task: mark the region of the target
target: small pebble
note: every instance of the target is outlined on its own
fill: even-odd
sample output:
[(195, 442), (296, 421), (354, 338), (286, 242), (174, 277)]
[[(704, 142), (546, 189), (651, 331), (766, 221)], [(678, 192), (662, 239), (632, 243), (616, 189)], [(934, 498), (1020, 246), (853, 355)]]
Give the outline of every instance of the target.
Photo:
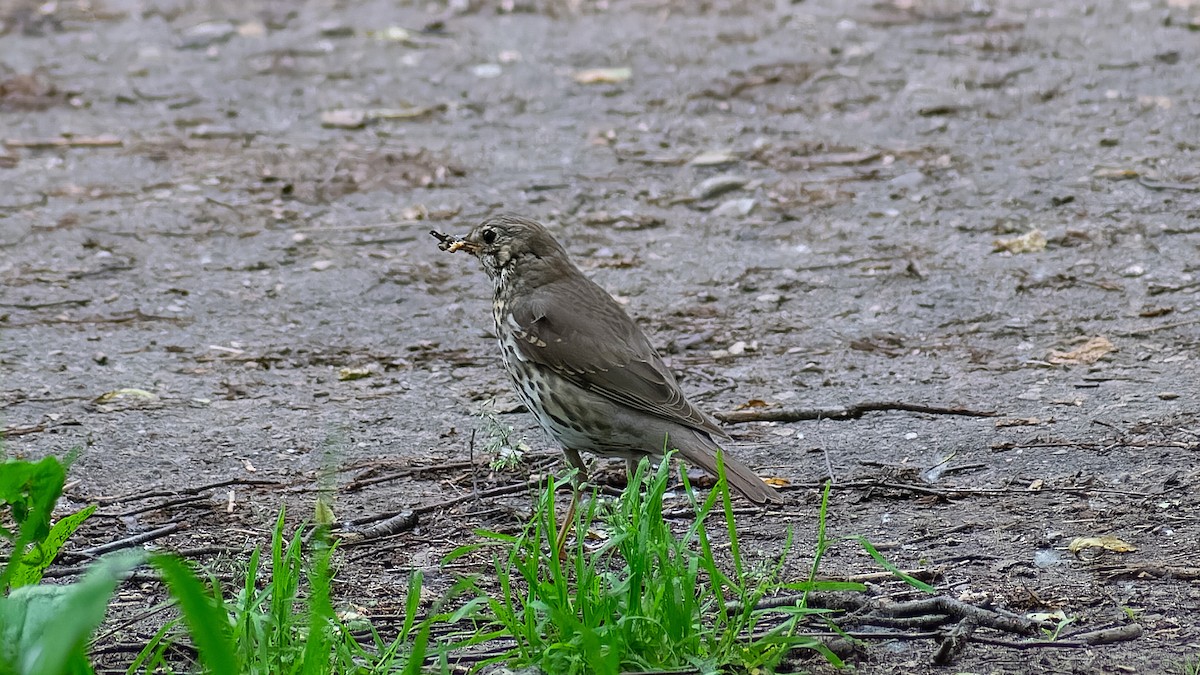
[(472, 67), (472, 72), (477, 78), (484, 79), (490, 79), (498, 77), (503, 73), (502, 67), (498, 64), (492, 63), (485, 63), (476, 65)]
[(1053, 549), (1041, 549), (1034, 552), (1033, 561), (1036, 567), (1043, 568), (1064, 564), (1063, 556)]
[(202, 49), (227, 41), (237, 33), (237, 29), (232, 23), (222, 21), (200, 23), (189, 27), (180, 32), (180, 41), (179, 46), (184, 49)]

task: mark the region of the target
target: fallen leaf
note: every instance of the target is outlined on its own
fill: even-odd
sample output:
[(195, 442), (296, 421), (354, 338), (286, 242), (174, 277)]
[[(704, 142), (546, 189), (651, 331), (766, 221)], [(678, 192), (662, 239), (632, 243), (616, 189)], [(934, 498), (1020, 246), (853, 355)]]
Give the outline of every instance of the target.
[(1031, 253), (1043, 251), (1047, 245), (1046, 235), (1038, 228), (1017, 237), (997, 239), (994, 243), (994, 251), (999, 252), (1007, 252), (1015, 254), (1024, 253)]
[(1114, 180), (1127, 180), (1139, 177), (1140, 172), (1134, 169), (1107, 167), (1101, 167), (1092, 172), (1093, 177)]
[(712, 211), (713, 216), (726, 218), (733, 217), (743, 217), (749, 215), (754, 209), (757, 203), (755, 199), (748, 198), (728, 200), (723, 202)]
[(401, 108), (385, 108), (369, 109), (365, 111), (368, 118), (373, 120), (410, 119), (420, 117), (432, 112), (435, 109), (427, 106), (408, 106)]
[(1047, 362), (1055, 365), (1074, 364), (1092, 364), (1116, 349), (1113, 343), (1102, 335), (1090, 339), (1082, 345), (1068, 352), (1052, 350), (1047, 358)]
[(95, 399), (95, 403), (100, 404), (109, 403), (120, 400), (135, 400), (154, 401), (158, 400), (157, 395), (145, 390), (133, 388), (124, 388), (104, 393)]
[(632, 69), (625, 67), (620, 67), (616, 68), (601, 68), (581, 70), (574, 73), (573, 78), (577, 83), (584, 84), (614, 84), (626, 81), (632, 76)]
[(733, 163), (739, 160), (738, 155), (731, 151), (727, 150), (709, 150), (701, 153), (690, 160), (688, 163), (694, 166), (718, 166)]
[(764, 408), (769, 406), (763, 399), (751, 399), (735, 407), (735, 410), (742, 410), (756, 408)]
[(366, 110), (354, 110), (340, 109), (321, 113), (320, 117), (321, 125), (328, 128), (356, 129), (365, 126), (367, 119)]
[(396, 42), (411, 45), (414, 43), (412, 33), (403, 27), (393, 25), (378, 31), (367, 31), (366, 34), (370, 38), (383, 41)]
[(766, 484), (777, 488), (790, 486), (791, 484), (789, 480), (781, 477), (774, 476), (763, 479)]
[(355, 368), (349, 367), (345, 367), (338, 370), (338, 377), (339, 381), (349, 381), (367, 378), (372, 375), (371, 369), (366, 367), (359, 367)]
[(605, 531), (595, 528), (589, 528), (585, 536), (585, 540), (592, 542), (605, 542), (610, 539), (610, 535)]
[(1064, 621), (1068, 618), (1063, 610), (1059, 609), (1052, 612), (1034, 612), (1024, 615), (1032, 621), (1055, 623)]
[(321, 125), (328, 128), (359, 129), (372, 122), (383, 120), (412, 119), (429, 114), (434, 109), (424, 106), (411, 106), (402, 108), (354, 109), (339, 109), (322, 112), (320, 116)]
[(711, 199), (728, 192), (741, 189), (751, 181), (748, 177), (734, 174), (726, 174), (708, 178), (694, 187), (690, 194), (692, 198), (699, 200)]
[(266, 27), (261, 21), (253, 20), (238, 25), (236, 29), (237, 34), (242, 37), (252, 38), (261, 37), (266, 34)]
[(1170, 97), (1158, 95), (1141, 95), (1137, 97), (1138, 104), (1145, 108), (1152, 108), (1156, 107), (1165, 110), (1170, 109), (1173, 104)]
[(1069, 550), (1074, 554), (1078, 555), (1079, 552), (1087, 548), (1100, 548), (1106, 550), (1123, 553), (1136, 551), (1137, 548), (1120, 539), (1110, 535), (1095, 537), (1076, 537), (1069, 545)]
[(155, 394), (145, 390), (133, 388), (123, 388), (104, 393), (93, 401), (98, 411), (106, 413), (129, 410), (158, 408), (163, 405), (161, 399)]

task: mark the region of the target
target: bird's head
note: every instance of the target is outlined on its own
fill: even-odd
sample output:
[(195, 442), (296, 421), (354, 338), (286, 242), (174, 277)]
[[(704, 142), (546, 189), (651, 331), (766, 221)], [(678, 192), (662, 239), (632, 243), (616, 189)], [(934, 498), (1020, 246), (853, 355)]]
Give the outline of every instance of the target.
[(486, 274), (495, 282), (516, 272), (533, 286), (550, 278), (567, 272), (573, 268), (565, 250), (542, 225), (533, 220), (512, 214), (500, 214), (486, 219), (470, 231), (458, 248), (467, 251), (478, 258)]

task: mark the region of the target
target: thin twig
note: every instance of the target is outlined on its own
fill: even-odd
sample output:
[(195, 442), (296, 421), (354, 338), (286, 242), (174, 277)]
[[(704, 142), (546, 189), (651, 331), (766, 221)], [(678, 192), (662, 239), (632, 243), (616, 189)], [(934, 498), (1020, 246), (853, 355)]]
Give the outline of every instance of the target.
[(1155, 332), (1188, 326), (1200, 323), (1200, 319), (1190, 319), (1192, 320), (1181, 321), (1170, 323), (1118, 333), (1116, 334), (1121, 337), (1141, 337)]
[(191, 319), (184, 317), (168, 316), (149, 314), (138, 309), (131, 312), (107, 316), (97, 315), (78, 318), (61, 317), (57, 316), (29, 321), (4, 323), (2, 327), (7, 328), (17, 328), (40, 325), (61, 324), (90, 324), (113, 323), (127, 323), (145, 321), (160, 321), (180, 324), (189, 323)]
[(188, 528), (190, 524), (182, 521), (173, 523), (145, 532), (84, 550), (74, 554), (75, 555), (90, 558), (96, 557), (114, 551), (134, 547)]
[(284, 485), (278, 481), (259, 479), (253, 479), (233, 478), (205, 485), (169, 490), (144, 491), (108, 498), (102, 498), (95, 501), (101, 506), (107, 506), (119, 503), (135, 501), (158, 497), (170, 497), (182, 495), (196, 494), (202, 492), (232, 485), (259, 486), (279, 486)]
[(1138, 624), (1126, 624), (1128, 625), (1076, 634), (1070, 637), (1074, 639), (1016, 641), (985, 637), (976, 635), (971, 640), (984, 644), (1014, 648), (1081, 648), (1137, 639), (1143, 634), (1143, 628)]
[(191, 495), (182, 497), (140, 507), (113, 514), (108, 514), (96, 513), (95, 515), (99, 517), (106, 516), (116, 518), (127, 517), (144, 513), (177, 506), (181, 506), (198, 502), (205, 502), (210, 498), (205, 495)]
[(12, 437), (45, 431), (48, 427), (44, 424), (38, 424), (27, 426), (8, 426), (0, 430), (0, 437)]
[(1200, 580), (1200, 567), (1188, 566), (1167, 565), (1154, 563), (1144, 563), (1140, 564), (1127, 564), (1104, 567), (1098, 571), (1105, 575), (1105, 579), (1113, 579), (1119, 577), (1135, 577), (1170, 578), (1191, 581)]
[(469, 455), (471, 471), (472, 491), (475, 497), (476, 507), (478, 508), (480, 504), (478, 482), (478, 468), (475, 462), (475, 449), (476, 429), (472, 429), (469, 441)]
[[(474, 471), (476, 465), (473, 460), (465, 460), (446, 463), (416, 466), (409, 466), (387, 474), (365, 478), (353, 479), (342, 488), (343, 491), (353, 492), (369, 486), (422, 474), (442, 472), (461, 469), (470, 469)], [(526, 455), (526, 459), (549, 457), (553, 458), (559, 456), (558, 452), (550, 453), (533, 453)]]
[(966, 416), (975, 417), (994, 417), (1001, 414), (995, 411), (978, 411), (964, 408), (942, 407), (891, 401), (865, 402), (841, 408), (809, 409), (800, 409), (796, 408), (744, 410), (718, 412), (715, 416), (720, 420), (729, 424), (766, 421), (787, 422), (828, 419), (838, 421), (857, 419), (869, 412), (902, 411), (929, 414)]
[[(1027, 488), (954, 488), (936, 489), (918, 485), (874, 480), (865, 480), (840, 484), (838, 488), (883, 488), (907, 491), (948, 499), (953, 497), (974, 496), (1001, 496), (1013, 494), (1056, 493), (1081, 494), (1113, 494), (1141, 498), (1159, 497), (1166, 493), (1148, 493), (1091, 487), (1059, 486), (1043, 486), (1034, 491)], [(820, 487), (815, 484), (811, 487)]]
[[(532, 477), (524, 482), (496, 487), (479, 493), (477, 498), (486, 498), (519, 493), (539, 486), (544, 480), (540, 477)], [(453, 499), (425, 505), (410, 510), (418, 516), (447, 508), (476, 498), (475, 494), (469, 493)], [(405, 510), (370, 515), (340, 523), (341, 526), (359, 526), (394, 517), (403, 513)], [(562, 483), (559, 488), (569, 487), (569, 483)]]
[(89, 298), (81, 298), (79, 299), (71, 299), (40, 303), (0, 303), (0, 307), (6, 307), (27, 310), (34, 310), (64, 306), (83, 306), (89, 304), (92, 300)]

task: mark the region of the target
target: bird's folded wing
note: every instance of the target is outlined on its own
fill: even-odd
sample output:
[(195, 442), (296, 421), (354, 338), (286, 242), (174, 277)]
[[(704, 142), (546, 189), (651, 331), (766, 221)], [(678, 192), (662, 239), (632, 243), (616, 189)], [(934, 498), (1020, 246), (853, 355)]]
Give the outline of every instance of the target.
[(687, 401), (675, 380), (644, 334), (612, 298), (598, 286), (587, 284), (573, 290), (586, 297), (571, 298), (577, 302), (563, 303), (561, 296), (552, 303), (547, 301), (547, 293), (532, 293), (524, 302), (511, 307), (519, 351), (528, 360), (549, 367), (566, 379), (587, 390), (639, 411), (710, 433), (719, 438), (728, 438), (713, 419)]

